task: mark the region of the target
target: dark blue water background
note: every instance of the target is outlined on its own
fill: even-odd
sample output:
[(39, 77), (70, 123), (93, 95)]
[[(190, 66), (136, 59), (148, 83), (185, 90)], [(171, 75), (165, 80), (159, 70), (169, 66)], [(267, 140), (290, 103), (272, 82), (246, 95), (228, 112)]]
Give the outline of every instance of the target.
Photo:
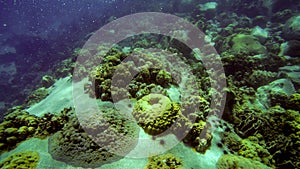
[[(54, 65), (72, 56), (74, 49), (82, 46), (90, 33), (96, 30), (113, 19), (133, 13), (150, 11), (155, 12), (162, 12), (174, 14), (181, 16), (197, 17), (197, 4), (208, 2), (210, 0), (0, 0), (0, 69), (0, 76), (0, 113), (5, 112), (7, 108), (17, 105), (22, 103), (26, 97), (35, 89), (39, 87), (41, 79), (43, 75), (53, 73)], [(252, 10), (249, 10), (249, 0), (232, 0), (230, 1), (218, 0), (218, 12), (234, 12), (249, 16), (261, 14), (266, 15), (268, 11), (261, 8), (257, 8), (254, 6)], [(279, 10), (290, 7), (293, 4), (291, 0), (286, 0), (290, 2), (276, 0), (281, 3), (274, 4), (273, 10)], [(16, 72), (4, 71), (5, 67), (11, 68), (15, 68)], [(257, 0), (258, 5), (262, 2)], [(248, 10), (245, 10), (246, 6)]]

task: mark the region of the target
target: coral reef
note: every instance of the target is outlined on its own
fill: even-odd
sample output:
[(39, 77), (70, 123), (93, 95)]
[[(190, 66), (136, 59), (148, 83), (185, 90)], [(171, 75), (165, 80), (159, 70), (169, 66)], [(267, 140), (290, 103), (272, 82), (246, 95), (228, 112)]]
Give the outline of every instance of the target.
[[(195, 65), (195, 59), (193, 55), (189, 59), (176, 55), (170, 55), (170, 53), (163, 51), (149, 51), (145, 49), (137, 49), (128, 56), (120, 50), (114, 49), (103, 59), (104, 63), (96, 68), (90, 73), (89, 78), (91, 84), (85, 86), (91, 97), (95, 97), (104, 101), (118, 101), (127, 98), (137, 100), (134, 108), (133, 115), (139, 124), (148, 134), (155, 135), (171, 133), (175, 134), (179, 139), (183, 139), (186, 144), (195, 148), (196, 151), (203, 152), (210, 146), (210, 142), (212, 138), (208, 125), (206, 125), (205, 120), (210, 111), (208, 102), (210, 95), (216, 93), (209, 93), (208, 91), (212, 79), (208, 78), (208, 75), (201, 63)], [(163, 63), (174, 63), (173, 57), (181, 57), (185, 61), (191, 63), (193, 72), (199, 79), (193, 79), (184, 75), (180, 74), (186, 71), (168, 64), (163, 65)], [(187, 89), (182, 93), (177, 96), (173, 96), (168, 90), (172, 87), (179, 88), (180, 85)], [(192, 90), (197, 86), (202, 89), (196, 90)], [(184, 94), (186, 98), (179, 98)], [(212, 60), (209, 64), (215, 64)]]
[(223, 155), (218, 161), (217, 165), (217, 169), (253, 169), (265, 169), (269, 168), (271, 169), (271, 167), (267, 167), (267, 166), (259, 162), (245, 158), (241, 156), (232, 155), (226, 154), (227, 155)]
[(281, 75), (282, 76), (291, 80), (296, 87), (300, 85), (300, 66), (298, 65), (294, 65), (292, 66), (284, 66), (279, 68), (279, 72)]
[(26, 98), (24, 102), (26, 103), (23, 103), (27, 106), (30, 106), (34, 104), (39, 102), (45, 98), (49, 95), (49, 91), (45, 88), (44, 87), (40, 88), (36, 90), (30, 95)]
[[(103, 164), (107, 162), (111, 162), (117, 159), (114, 154), (101, 149), (96, 143), (94, 143), (87, 133), (85, 133), (83, 129), (79, 128), (80, 124), (74, 119), (72, 122), (65, 126), (63, 131), (58, 132), (49, 138), (49, 152), (55, 160), (62, 161), (68, 164), (78, 167), (98, 167)], [(73, 125), (78, 127), (76, 129)]]
[(4, 121), (0, 125), (0, 151), (3, 151), (12, 149), (19, 143), (29, 138), (34, 137), (38, 137), (43, 138), (48, 136), (60, 130), (64, 125), (67, 121), (67, 114), (71, 109), (66, 109), (62, 111), (60, 115), (46, 114), (40, 118), (33, 115), (31, 115), (27, 112), (18, 108), (14, 109), (4, 117)]
[(284, 110), (282, 107), (276, 106), (270, 110), (270, 114), (268, 114), (269, 121), (271, 126), (264, 126), (264, 130), (261, 131), (264, 137), (263, 137), (266, 143), (269, 152), (273, 154), (273, 158), (278, 166), (282, 168), (299, 168), (300, 165), (299, 160), (300, 155), (299, 151), (300, 143), (300, 139), (299, 134), (300, 130), (299, 126), (300, 122), (300, 118), (299, 111), (291, 110)]
[(138, 124), (148, 133), (152, 135), (156, 135), (162, 133), (172, 125), (178, 117), (180, 109), (180, 105), (176, 103), (172, 103), (170, 99), (167, 97), (163, 95), (159, 94), (150, 94), (143, 97), (139, 100), (137, 102), (132, 113), (135, 118), (136, 119)]
[[(228, 52), (223, 52), (222, 55), (222, 61), (224, 65), (226, 75), (228, 80), (232, 80), (234, 84), (235, 85), (241, 87), (254, 87), (256, 88), (271, 81), (271, 80), (275, 80), (279, 77), (274, 74), (278, 71), (278, 69), (281, 67), (285, 65), (286, 61), (282, 58), (276, 55), (275, 55), (271, 57), (262, 58), (258, 57), (254, 57), (244, 54), (246, 55), (235, 55), (231, 54)], [(255, 77), (259, 78), (254, 81), (248, 80), (251, 78), (257, 78)], [(263, 63), (268, 63), (266, 64), (261, 64)], [(261, 75), (261, 77), (257, 76)]]
[[(121, 155), (125, 155), (135, 146), (138, 136), (138, 125), (154, 139), (164, 134), (173, 134), (186, 145), (198, 152), (205, 153), (215, 143), (212, 137), (216, 137), (217, 145), (225, 155), (219, 159), (218, 168), (300, 168), (300, 51), (300, 1), (290, 0), (239, 0), (208, 2), (200, 2), (193, 0), (175, 0), (171, 2), (163, 1), (159, 2), (149, 1), (147, 5), (141, 3), (114, 1), (108, 4), (112, 7), (118, 7), (119, 14), (126, 14), (130, 6), (131, 14), (142, 9), (176, 14), (191, 22), (205, 33), (200, 39), (215, 46), (220, 54), (226, 74), (228, 83), (226, 103), (224, 112), (218, 112), (214, 104), (221, 105), (213, 96), (220, 96), (212, 87), (222, 73), (208, 68), (215, 66), (214, 54), (203, 60), (207, 47), (205, 43), (203, 51), (197, 48), (191, 49), (175, 38), (147, 33), (126, 38), (111, 48), (107, 45), (93, 43), (85, 49), (76, 48), (72, 55), (73, 48), (83, 44), (94, 32), (95, 27), (87, 25), (112, 21), (120, 16), (100, 15), (98, 10), (91, 24), (93, 13), (88, 3), (90, 12), (82, 12), (85, 8), (80, 7), (82, 16), (66, 25), (59, 20), (55, 20), (55, 28), (41, 33), (29, 22), (3, 22), (3, 29), (8, 31), (1, 42), (0, 72), (3, 77), (1, 87), (1, 98), (7, 101), (0, 103), (0, 111), (26, 100), (22, 106), (13, 108), (6, 113), (0, 126), (0, 153), (16, 148), (22, 142), (32, 137), (45, 138), (49, 137), (49, 151), (53, 158), (76, 167), (96, 167), (119, 160)], [(57, 115), (50, 112), (40, 117), (28, 113), (25, 109), (47, 97), (55, 80), (67, 76), (73, 76), (73, 82), (77, 82), (87, 77), (89, 81), (84, 86), (85, 91), (92, 97), (102, 101), (115, 103), (128, 98), (134, 111), (128, 114), (111, 106), (98, 110), (88, 110), (76, 118), (73, 108), (66, 108)], [(38, 154), (34, 152), (20, 152), (2, 161), (0, 168), (35, 168), (38, 161)], [(149, 163), (145, 168), (183, 168), (183, 161), (171, 154), (167, 154), (149, 158)], [(214, 129), (220, 127), (221, 123), (210, 123), (209, 115), (223, 113), (223, 119), (227, 121), (228, 126), (220, 131)], [(189, 43), (194, 33), (186, 30), (182, 29), (171, 32), (175, 36)], [(13, 23), (23, 23), (31, 29), (30, 33), (19, 32), (16, 35)], [(120, 31), (131, 35), (133, 26)], [(181, 67), (181, 63), (188, 64), (190, 73)], [(51, 31), (60, 30), (60, 35), (52, 36)], [(27, 97), (27, 96), (38, 84), (40, 88)], [(88, 56), (81, 60), (76, 60), (77, 55)], [(53, 63), (63, 59), (67, 59), (52, 67)], [(221, 138), (214, 133), (224, 131)], [(210, 74), (215, 74), (217, 78), (209, 78)], [(106, 30), (116, 36), (117, 32)], [(180, 63), (173, 58), (181, 58)], [(146, 28), (149, 22), (143, 22)], [(200, 87), (194, 91), (194, 86)], [(54, 107), (58, 104), (48, 104)], [(161, 139), (162, 146), (165, 140)], [(39, 22), (43, 27), (43, 22)], [(62, 102), (62, 107), (66, 105)]]
[[(131, 60), (120, 63), (127, 55), (121, 51), (115, 50), (113, 52), (109, 53), (107, 57), (105, 57), (103, 66), (96, 68), (89, 76), (89, 80), (93, 83), (90, 85), (96, 88), (91, 87), (90, 91), (90, 95), (100, 99), (104, 101), (112, 101), (112, 90), (114, 95), (121, 98), (113, 98), (119, 100), (129, 96), (133, 98), (139, 99), (146, 95), (150, 93), (153, 88), (167, 87), (173, 83), (173, 79), (170, 73), (166, 70), (161, 70), (162, 66), (161, 62), (150, 54), (144, 54), (141, 52), (137, 52), (137, 54), (131, 55)], [(120, 91), (126, 84), (126, 80), (132, 80), (129, 84), (128, 94)], [(112, 78), (117, 79), (113, 85), (112, 83)], [(141, 67), (137, 67), (137, 65), (144, 65)]]
[(49, 138), (49, 152), (52, 156), (55, 159), (77, 167), (98, 167), (106, 163), (109, 163), (120, 159), (121, 155), (125, 155), (135, 146), (138, 136), (138, 128), (130, 121), (119, 114), (118, 110), (108, 107), (104, 107), (101, 111), (89, 112), (85, 113), (80, 121), (80, 124), (74, 113), (70, 118), (70, 121), (65, 125), (63, 129)]
[(298, 111), (300, 111), (300, 95), (299, 93), (295, 93), (293, 94), (288, 98), (287, 103), (286, 105), (288, 109), (292, 109)]
[(283, 35), (285, 39), (290, 40), (300, 40), (300, 17), (299, 15), (295, 15), (297, 16), (294, 16), (287, 20), (287, 21), (284, 26), (283, 31)]
[(183, 114), (181, 118), (184, 123), (181, 122), (180, 121), (178, 125), (182, 128), (187, 130), (185, 131), (188, 131), (187, 135), (184, 137), (183, 142), (188, 145), (194, 147), (196, 151), (201, 152), (205, 152), (209, 147), (211, 143), (212, 138), (211, 131), (211, 124), (206, 122), (206, 118), (208, 114), (211, 110), (209, 106), (210, 104), (203, 97), (191, 95), (186, 101), (182, 103), (181, 110), (182, 114)]
[(258, 55), (260, 54), (265, 55), (267, 52), (266, 48), (261, 44), (257, 38), (252, 35), (248, 34), (240, 33), (239, 34), (235, 34), (226, 38), (224, 43), (227, 45), (225, 50), (234, 55), (240, 55), (242, 54), (250, 56)]
[(300, 41), (298, 40), (291, 40), (287, 42), (287, 45), (283, 52), (284, 55), (287, 55), (293, 57), (300, 57), (300, 51), (299, 53), (300, 47)]
[(72, 108), (65, 108), (65, 109), (60, 112), (60, 113), (56, 115), (49, 113), (46, 114), (39, 118), (38, 119), (38, 126), (36, 130), (36, 132), (34, 136), (37, 137), (44, 138), (53, 134), (57, 132), (58, 131), (60, 131), (69, 120), (69, 117), (72, 112)]
[[(211, 133), (211, 128), (210, 124), (209, 124), (204, 121), (200, 120), (192, 124), (192, 126), (187, 135), (184, 137), (183, 142), (188, 145), (193, 147), (198, 152), (204, 153), (210, 146), (211, 144), (212, 137), (213, 137)], [(186, 123), (185, 125), (189, 124), (190, 123)]]
[[(299, 167), (298, 159), (299, 155), (299, 137), (295, 133), (299, 132), (299, 112), (297, 110), (298, 94), (291, 91), (289, 86), (293, 86), (285, 80), (280, 79), (279, 81), (270, 83), (274, 86), (267, 88), (275, 92), (270, 92), (271, 96), (266, 97), (265, 101), (269, 102), (267, 108), (262, 108), (256, 104), (254, 104), (257, 97), (257, 95), (244, 92), (239, 89), (234, 89), (235, 99), (232, 104), (234, 104), (230, 111), (232, 118), (228, 120), (233, 124), (234, 130), (243, 138), (242, 140), (232, 134), (224, 140), (228, 145), (231, 150), (237, 154), (245, 156), (245, 157), (255, 159), (269, 166), (275, 166), (281, 168), (295, 168)], [(282, 96), (277, 93), (284, 93)], [(261, 160), (257, 159), (257, 155)], [(270, 160), (271, 156), (273, 160)]]
[(18, 143), (24, 140), (28, 137), (30, 137), (34, 135), (38, 126), (38, 119), (34, 116), (28, 114), (27, 112), (18, 109), (10, 113), (4, 117), (4, 121), (0, 124), (0, 138), (1, 142), (0, 145), (1, 151), (8, 150), (12, 148)]
[(252, 87), (257, 88), (261, 86), (266, 85), (273, 81), (277, 78), (277, 73), (268, 71), (260, 70), (253, 70), (251, 75), (250, 75), (248, 80), (247, 78), (247, 83), (251, 85)]
[(111, 106), (107, 105), (108, 106), (103, 106), (98, 110), (85, 112), (77, 116), (79, 119), (82, 127), (93, 140), (97, 145), (101, 146), (101, 148), (119, 155), (125, 156), (128, 153), (134, 148), (137, 142), (139, 135), (139, 128), (132, 116), (129, 112), (124, 112), (115, 108)]
[(243, 139), (232, 131), (227, 131), (222, 134), (222, 141), (228, 148), (232, 154), (238, 155), (254, 161), (257, 161), (268, 166), (273, 167), (275, 162), (273, 159), (273, 157), (268, 150), (266, 145), (264, 141), (263, 142), (263, 137), (259, 134)]
[(51, 86), (55, 83), (55, 79), (51, 76), (50, 75), (46, 75), (42, 77), (42, 86), (46, 88), (47, 88)]
[(136, 120), (139, 125), (143, 128), (146, 133), (153, 135), (163, 135), (167, 134), (172, 133), (176, 135), (178, 139), (183, 139), (183, 142), (188, 145), (195, 148), (196, 151), (201, 152), (205, 152), (209, 148), (212, 137), (209, 124), (205, 122), (205, 118), (209, 111), (209, 103), (203, 98), (199, 96), (192, 96), (185, 102), (180, 106), (180, 104), (175, 102), (171, 102), (169, 98), (161, 94), (149, 94), (138, 100), (136, 104), (132, 113)]
[(231, 49), (233, 54), (244, 54), (251, 55), (264, 54), (267, 52), (264, 46), (260, 44), (259, 40), (253, 36), (252, 35), (242, 34), (238, 34), (234, 36), (233, 36), (230, 42), (228, 42), (232, 44), (232, 49)]
[[(253, 136), (251, 136), (249, 137), (240, 141), (240, 147), (238, 151), (238, 155), (263, 163), (269, 166), (273, 166), (274, 162), (275, 161), (271, 159), (273, 158), (272, 156), (265, 147), (267, 146), (260, 142), (259, 141), (257, 137), (260, 137), (261, 140), (262, 138), (259, 135), (255, 137)], [(261, 144), (263, 145), (260, 145)]]
[(14, 154), (10, 156), (5, 159), (0, 164), (0, 168), (5, 169), (9, 169), (13, 168), (18, 169), (34, 169), (36, 168), (39, 161), (39, 154), (36, 152), (29, 151), (27, 152), (19, 152)]
[(156, 168), (165, 169), (184, 169), (183, 165), (183, 161), (179, 158), (174, 155), (169, 153), (170, 154), (165, 154), (157, 156), (149, 157), (149, 160), (147, 166), (143, 169), (158, 169)]
[(256, 96), (256, 100), (262, 109), (271, 107), (277, 105), (277, 104), (282, 105), (284, 104), (284, 100), (291, 95), (296, 92), (295, 88), (292, 82), (288, 79), (279, 79), (267, 84), (269, 85), (262, 86), (257, 89)]

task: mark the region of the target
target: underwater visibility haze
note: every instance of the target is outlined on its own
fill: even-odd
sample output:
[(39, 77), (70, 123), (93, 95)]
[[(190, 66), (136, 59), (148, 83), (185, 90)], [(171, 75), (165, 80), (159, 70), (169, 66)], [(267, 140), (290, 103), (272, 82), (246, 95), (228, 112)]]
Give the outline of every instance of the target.
[(85, 168), (118, 169), (231, 169), (300, 168), (300, 2), (295, 0), (119, 0), (0, 0), (0, 168), (7, 169), (15, 168), (28, 169), (66, 169)]

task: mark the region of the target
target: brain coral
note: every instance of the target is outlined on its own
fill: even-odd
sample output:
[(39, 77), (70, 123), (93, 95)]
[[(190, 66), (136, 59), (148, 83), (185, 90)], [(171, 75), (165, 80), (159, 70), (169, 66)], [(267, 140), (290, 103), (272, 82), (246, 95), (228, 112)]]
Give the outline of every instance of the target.
[(133, 111), (133, 115), (136, 119), (139, 125), (144, 129), (146, 133), (154, 135), (160, 134), (170, 127), (175, 121), (178, 116), (180, 109), (179, 105), (176, 103), (171, 102), (171, 100), (167, 97), (161, 94), (150, 94), (143, 97), (139, 100), (137, 102), (135, 106)]
[(49, 148), (48, 150), (54, 159), (65, 162), (76, 167), (98, 167), (106, 163), (112, 162), (121, 158), (119, 155), (124, 155), (130, 151), (135, 146), (136, 142), (135, 138), (138, 138), (138, 128), (127, 119), (120, 115), (119, 111), (110, 107), (104, 107), (102, 110), (85, 112), (85, 117), (79, 117), (81, 124), (80, 124), (78, 119), (73, 115), (70, 122), (62, 129), (64, 130), (58, 132), (49, 138)]

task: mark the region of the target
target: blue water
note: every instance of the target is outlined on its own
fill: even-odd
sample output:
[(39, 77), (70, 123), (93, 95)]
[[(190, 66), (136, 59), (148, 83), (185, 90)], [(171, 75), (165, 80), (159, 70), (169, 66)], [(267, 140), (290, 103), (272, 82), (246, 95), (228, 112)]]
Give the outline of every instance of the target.
[[(43, 0), (1, 0), (0, 11), (0, 22), (1, 46), (3, 46), (0, 59), (0, 63), (8, 63), (15, 62), (17, 68), (17, 72), (9, 84), (5, 83), (10, 75), (3, 75), (1, 86), (1, 91), (0, 100), (6, 103), (5, 109), (1, 108), (2, 112), (7, 108), (13, 105), (21, 104), (24, 99), (33, 89), (35, 85), (38, 85), (41, 76), (51, 70), (56, 63), (69, 57), (74, 49), (82, 46), (87, 35), (112, 20), (132, 13), (149, 11), (154, 12), (164, 12), (184, 16), (187, 14), (192, 17), (197, 17), (197, 4), (210, 1), (182, 1), (178, 0), (172, 1), (161, 1), (149, 0), (145, 1), (121, 0), (95, 0), (79, 1), (55, 0), (51, 1)], [(218, 8), (219, 12), (235, 12), (244, 14), (250, 17), (254, 15), (268, 15), (266, 8), (258, 9), (254, 6), (249, 9), (245, 9), (253, 1), (244, 1), (241, 3), (237, 0), (225, 2), (219, 0)], [(289, 6), (294, 1), (290, 1), (291, 3), (276, 3), (272, 9), (276, 10), (280, 10), (288, 8), (295, 8), (295, 6)], [(258, 2), (255, 4), (259, 5), (262, 3)]]

